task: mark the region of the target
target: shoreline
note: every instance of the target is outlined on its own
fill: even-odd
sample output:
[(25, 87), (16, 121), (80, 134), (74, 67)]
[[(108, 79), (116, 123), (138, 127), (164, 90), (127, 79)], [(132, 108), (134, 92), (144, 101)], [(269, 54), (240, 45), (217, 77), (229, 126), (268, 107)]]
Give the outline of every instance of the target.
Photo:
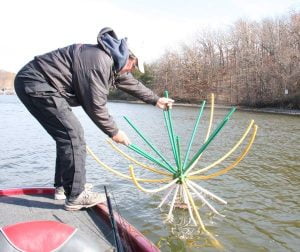
[[(270, 107), (262, 108), (255, 108), (240, 106), (236, 106), (237, 110), (242, 111), (252, 112), (263, 113), (268, 113), (286, 115), (300, 116), (300, 110), (296, 110), (279, 108)], [(109, 100), (109, 102), (116, 103), (124, 103), (141, 104), (145, 104), (144, 102), (136, 101), (113, 100), (112, 100)], [(176, 103), (172, 106), (179, 107), (200, 107), (200, 104), (194, 104), (180, 103)], [(220, 109), (228, 109), (232, 107), (233, 106), (215, 104), (215, 108)], [(207, 106), (210, 107), (210, 105)]]
[[(259, 108), (255, 108), (240, 106), (236, 106), (237, 110), (242, 111), (252, 112), (261, 113), (265, 113), (278, 114), (285, 115), (300, 116), (300, 110), (298, 109), (293, 110), (291, 109), (277, 108), (273, 107)], [(117, 100), (116, 100), (112, 99), (113, 100), (108, 100), (108, 102), (117, 103), (122, 103), (141, 104), (145, 104), (144, 102), (140, 101)], [(172, 106), (179, 107), (200, 107), (200, 104), (177, 103), (176, 103)], [(228, 109), (232, 107), (232, 106), (225, 105), (215, 104), (215, 108), (220, 109)], [(7, 96), (15, 95), (15, 93), (11, 93), (7, 94), (0, 93), (0, 95)], [(207, 105), (208, 108), (211, 105)]]

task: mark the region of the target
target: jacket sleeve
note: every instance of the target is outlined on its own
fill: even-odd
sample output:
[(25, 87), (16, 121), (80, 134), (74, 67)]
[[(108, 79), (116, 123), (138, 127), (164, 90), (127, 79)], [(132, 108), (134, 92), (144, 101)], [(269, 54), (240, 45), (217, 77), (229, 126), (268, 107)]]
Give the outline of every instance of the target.
[(117, 88), (149, 104), (156, 105), (157, 102), (159, 98), (156, 94), (148, 88), (143, 85), (143, 84), (133, 77), (131, 73), (126, 73), (128, 74), (123, 74), (117, 77), (115, 81), (115, 84)]
[(108, 89), (107, 90), (109, 79), (109, 74), (104, 72), (106, 71), (101, 71), (101, 69), (89, 69), (84, 74), (87, 81), (84, 85), (80, 85), (81, 91), (81, 104), (83, 108), (88, 115), (97, 126), (106, 134), (111, 137), (117, 134), (118, 130), (117, 126), (111, 115), (110, 115), (106, 106), (107, 101)]

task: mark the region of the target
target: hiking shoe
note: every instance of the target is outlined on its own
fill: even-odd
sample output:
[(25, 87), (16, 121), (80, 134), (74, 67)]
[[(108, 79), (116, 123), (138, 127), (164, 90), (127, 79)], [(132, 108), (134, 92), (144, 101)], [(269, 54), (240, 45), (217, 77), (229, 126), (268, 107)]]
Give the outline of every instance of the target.
[(72, 200), (67, 199), (64, 206), (65, 210), (70, 211), (74, 211), (79, 210), (83, 208), (88, 208), (94, 206), (98, 204), (106, 201), (106, 197), (105, 194), (97, 193), (98, 192), (93, 192), (89, 190), (84, 190), (76, 199)]
[(54, 199), (57, 200), (64, 200), (66, 199), (65, 192), (63, 186), (59, 186), (61, 187), (57, 187), (55, 188)]
[(93, 184), (89, 183), (86, 183), (85, 186), (85, 190), (91, 190), (93, 188)]
[[(61, 187), (56, 187), (55, 190), (54, 199), (57, 200), (64, 200), (66, 199), (65, 192), (63, 186), (59, 186)], [(86, 183), (85, 186), (85, 190), (91, 190), (93, 187), (94, 186), (90, 183)]]

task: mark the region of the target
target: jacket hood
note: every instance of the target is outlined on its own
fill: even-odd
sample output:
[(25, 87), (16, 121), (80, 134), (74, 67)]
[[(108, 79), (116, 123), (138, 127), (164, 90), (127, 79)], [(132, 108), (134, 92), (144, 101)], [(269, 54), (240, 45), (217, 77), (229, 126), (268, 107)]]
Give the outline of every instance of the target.
[(97, 40), (99, 46), (105, 51), (113, 58), (115, 71), (118, 72), (123, 68), (126, 63), (129, 56), (129, 50), (127, 44), (126, 39), (118, 39), (118, 38), (116, 34), (111, 28), (107, 27), (101, 30), (98, 35)]

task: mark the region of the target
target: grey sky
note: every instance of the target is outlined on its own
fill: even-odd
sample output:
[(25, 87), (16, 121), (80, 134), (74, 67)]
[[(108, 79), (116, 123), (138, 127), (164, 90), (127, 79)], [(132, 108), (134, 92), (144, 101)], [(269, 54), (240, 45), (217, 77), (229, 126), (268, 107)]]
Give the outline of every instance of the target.
[(128, 37), (129, 44), (144, 55), (145, 60), (149, 62), (159, 57), (168, 48), (176, 47), (180, 42), (186, 42), (197, 32), (204, 28), (225, 29), (240, 18), (246, 18), (250, 20), (259, 20), (266, 17), (274, 17), (286, 14), (291, 10), (300, 10), (300, 0), (218, 0), (187, 0), (183, 1), (177, 0), (126, 0), (33, 0), (2, 0), (0, 4), (1, 13), (0, 18), (1, 33), (0, 46), (0, 69), (15, 72), (36, 55), (45, 53), (49, 51), (75, 43), (96, 43), (96, 37), (100, 29), (106, 26), (112, 27), (120, 37)]

